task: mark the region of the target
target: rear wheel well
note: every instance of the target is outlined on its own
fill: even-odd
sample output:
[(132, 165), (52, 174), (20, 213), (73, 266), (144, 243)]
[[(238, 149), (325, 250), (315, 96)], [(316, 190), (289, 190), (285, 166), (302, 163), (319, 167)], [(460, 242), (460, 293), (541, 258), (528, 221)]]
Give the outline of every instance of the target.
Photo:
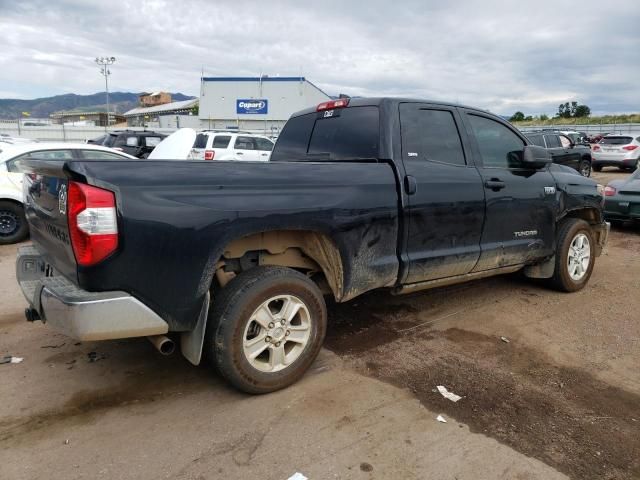
[(342, 297), (343, 287), (343, 267), (338, 248), (330, 238), (320, 232), (289, 230), (280, 230), (252, 234), (232, 241), (225, 247), (222, 255), (216, 264), (215, 280), (219, 287), (223, 287), (238, 274), (249, 269), (265, 265), (282, 266), (292, 268), (305, 274), (315, 281), (324, 293), (332, 294), (338, 300)]

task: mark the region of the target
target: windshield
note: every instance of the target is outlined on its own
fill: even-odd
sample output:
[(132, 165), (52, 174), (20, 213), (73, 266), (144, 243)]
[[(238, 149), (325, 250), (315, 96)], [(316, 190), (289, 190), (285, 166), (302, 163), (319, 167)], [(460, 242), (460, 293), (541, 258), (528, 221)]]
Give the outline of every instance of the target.
[(624, 145), (630, 143), (631, 143), (632, 139), (631, 137), (623, 136), (607, 136), (609, 137), (604, 137), (600, 142), (601, 144), (618, 145)]
[(105, 139), (102, 145), (104, 146), (111, 147), (114, 145), (115, 141), (118, 137), (118, 135), (114, 134), (109, 134)]

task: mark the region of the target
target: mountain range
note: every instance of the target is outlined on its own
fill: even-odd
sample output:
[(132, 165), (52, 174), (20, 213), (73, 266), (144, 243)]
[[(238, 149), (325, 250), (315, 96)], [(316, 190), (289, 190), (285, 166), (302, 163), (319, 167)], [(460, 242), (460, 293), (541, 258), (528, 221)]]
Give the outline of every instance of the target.
[[(51, 113), (63, 111), (80, 111), (84, 112), (97, 111), (105, 111), (105, 91), (89, 95), (66, 94), (29, 100), (17, 99), (0, 99), (0, 119), (10, 119), (23, 118), (23, 112), (28, 112), (31, 118), (48, 118)], [(109, 92), (110, 110), (121, 114), (138, 106), (138, 99), (139, 93), (123, 92)], [(172, 93), (172, 101), (181, 101), (196, 98), (180, 93)]]

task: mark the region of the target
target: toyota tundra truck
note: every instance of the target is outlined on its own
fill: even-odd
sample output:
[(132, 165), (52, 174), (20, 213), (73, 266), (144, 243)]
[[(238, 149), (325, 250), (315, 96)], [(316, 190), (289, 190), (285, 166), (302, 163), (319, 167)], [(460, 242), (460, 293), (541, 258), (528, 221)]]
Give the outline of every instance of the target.
[(603, 220), (602, 189), (593, 181), (566, 167), (552, 164), (549, 154), (499, 117), (482, 110), (452, 104), (393, 98), (333, 100), (294, 114), (285, 125), (268, 162), (144, 161), (73, 160), (62, 163), (33, 160), (23, 161), (26, 214), (33, 243), (19, 249), (16, 277), (28, 302), (27, 320), (42, 322), (71, 337), (88, 341), (147, 336), (165, 354), (179, 341), (182, 354), (196, 366), (203, 358), (234, 386), (248, 393), (265, 393), (286, 387), (301, 377), (319, 353), (328, 325), (325, 295), (343, 303), (375, 288), (401, 294), (520, 271), (529, 277), (543, 279), (553, 288), (570, 293), (584, 288), (608, 237), (609, 225)]

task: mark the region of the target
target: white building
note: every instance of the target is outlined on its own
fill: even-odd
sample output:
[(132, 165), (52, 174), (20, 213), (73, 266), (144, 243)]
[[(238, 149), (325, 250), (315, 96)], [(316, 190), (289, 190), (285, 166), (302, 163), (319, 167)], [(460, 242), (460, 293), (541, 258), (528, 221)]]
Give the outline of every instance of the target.
[(132, 109), (124, 113), (128, 126), (134, 126), (139, 127), (144, 126), (152, 128), (178, 128), (185, 127), (200, 128), (200, 123), (197, 116), (192, 113), (198, 107), (198, 99), (192, 99), (147, 107), (140, 107)]
[(331, 99), (328, 95), (304, 77), (202, 77), (201, 82), (201, 90), (199, 106), (199, 116), (202, 129), (235, 129), (261, 131), (268, 134), (279, 132), (292, 113), (318, 104)]

